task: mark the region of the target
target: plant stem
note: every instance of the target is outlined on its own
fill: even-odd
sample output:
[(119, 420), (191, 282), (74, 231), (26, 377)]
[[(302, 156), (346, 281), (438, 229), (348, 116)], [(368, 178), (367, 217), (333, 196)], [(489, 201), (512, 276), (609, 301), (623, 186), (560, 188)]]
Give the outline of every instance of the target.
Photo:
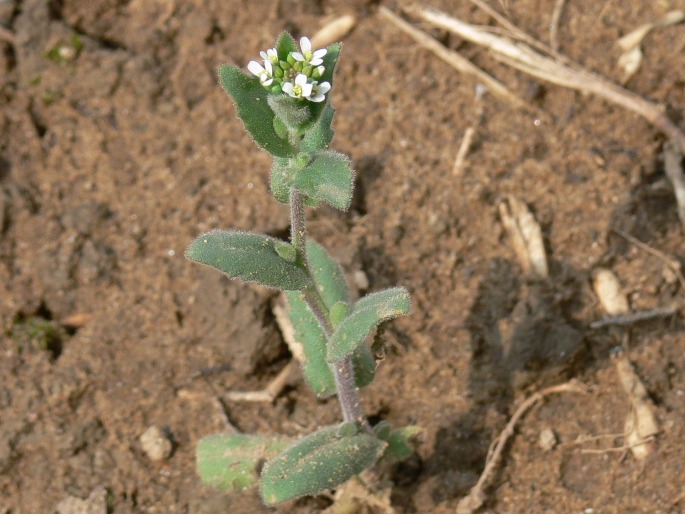
[[(335, 363), (331, 367), (335, 380), (338, 399), (342, 411), (344, 422), (354, 421), (360, 423), (367, 431), (371, 430), (360, 402), (355, 380), (354, 371), (351, 356)], [(310, 271), (306, 251), (306, 220), (304, 204), (304, 200), (300, 192), (291, 187), (290, 201), (291, 209), (291, 243), (296, 249), (298, 262), (303, 265), (315, 285), (314, 280)], [(303, 289), (304, 299), (324, 331), (328, 341), (333, 333), (333, 329), (326, 306), (317, 287), (314, 285)]]

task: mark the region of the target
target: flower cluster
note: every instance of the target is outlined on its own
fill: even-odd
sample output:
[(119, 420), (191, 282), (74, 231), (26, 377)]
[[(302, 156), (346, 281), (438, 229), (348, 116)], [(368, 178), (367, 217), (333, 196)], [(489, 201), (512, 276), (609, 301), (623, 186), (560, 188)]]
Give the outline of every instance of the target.
[(312, 52), (312, 46), (309, 38), (303, 37), (300, 40), (300, 52), (291, 52), (287, 55), (285, 60), (280, 60), (275, 47), (259, 53), (263, 61), (263, 65), (255, 61), (250, 61), (247, 66), (248, 70), (259, 78), (262, 85), (273, 93), (283, 92), (294, 98), (305, 99), (314, 102), (321, 102), (325, 100), (325, 94), (332, 88), (328, 81), (318, 82), (325, 70), (322, 57), (326, 56), (327, 50), (323, 48)]

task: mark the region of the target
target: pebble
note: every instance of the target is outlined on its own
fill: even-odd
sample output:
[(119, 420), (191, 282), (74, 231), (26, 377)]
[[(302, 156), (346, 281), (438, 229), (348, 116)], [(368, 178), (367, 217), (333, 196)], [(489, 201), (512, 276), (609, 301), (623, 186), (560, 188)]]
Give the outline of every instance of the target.
[(150, 426), (140, 437), (140, 442), (143, 450), (148, 457), (153, 461), (161, 461), (170, 457), (172, 450), (172, 443), (168, 436), (159, 428), (156, 426)]
[(540, 432), (539, 441), (539, 446), (545, 451), (549, 451), (553, 449), (556, 445), (558, 441), (556, 435), (553, 430), (549, 428), (545, 428)]

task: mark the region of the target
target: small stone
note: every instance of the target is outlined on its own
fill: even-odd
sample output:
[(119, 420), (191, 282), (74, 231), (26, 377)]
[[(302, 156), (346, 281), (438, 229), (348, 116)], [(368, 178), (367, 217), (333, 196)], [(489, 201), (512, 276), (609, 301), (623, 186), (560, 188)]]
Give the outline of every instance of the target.
[(356, 286), (359, 290), (364, 291), (369, 288), (369, 280), (366, 274), (363, 270), (356, 270), (353, 274), (353, 279)]
[(549, 428), (545, 428), (540, 432), (539, 441), (539, 446), (545, 451), (549, 451), (553, 449), (556, 445), (558, 441), (556, 436), (553, 430)]
[(107, 504), (106, 500), (107, 492), (104, 487), (99, 487), (92, 491), (87, 500), (72, 496), (68, 497), (57, 504), (55, 511), (59, 514), (107, 514)]
[(143, 450), (148, 457), (153, 461), (161, 461), (170, 457), (172, 450), (172, 443), (168, 436), (159, 428), (156, 426), (150, 426), (140, 437), (140, 442)]

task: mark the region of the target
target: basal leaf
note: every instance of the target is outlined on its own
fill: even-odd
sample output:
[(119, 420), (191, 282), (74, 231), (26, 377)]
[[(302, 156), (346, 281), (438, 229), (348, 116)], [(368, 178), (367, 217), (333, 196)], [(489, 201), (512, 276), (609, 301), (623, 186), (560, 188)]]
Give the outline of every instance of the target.
[(261, 495), (266, 504), (273, 505), (291, 499), (306, 495), (316, 495), (336, 487), (374, 464), (382, 455), (388, 443), (359, 430), (348, 423), (321, 429), (295, 443), (279, 455), (266, 463), (260, 479)]
[(408, 314), (411, 304), (409, 293), (402, 286), (370, 294), (357, 301), (348, 317), (339, 326), (329, 341), (327, 356), (328, 362), (334, 362), (342, 359), (351, 354), (364, 343), (364, 339), (370, 334), (373, 328), (381, 322), (395, 318), (401, 315)]
[(239, 492), (256, 487), (259, 479), (258, 471), (264, 461), (274, 457), (284, 450), (293, 441), (289, 438), (283, 437), (230, 433), (232, 434), (216, 434), (202, 438), (198, 443), (196, 449), (196, 463), (199, 476), (206, 485), (219, 489), (231, 492)]
[(187, 249), (185, 254), (188, 259), (210, 266), (226, 274), (231, 278), (239, 278), (247, 282), (252, 282), (281, 290), (302, 290), (309, 282), (306, 272), (296, 264), (281, 257), (276, 246), (284, 242), (265, 235), (235, 231), (214, 230), (198, 237)]

